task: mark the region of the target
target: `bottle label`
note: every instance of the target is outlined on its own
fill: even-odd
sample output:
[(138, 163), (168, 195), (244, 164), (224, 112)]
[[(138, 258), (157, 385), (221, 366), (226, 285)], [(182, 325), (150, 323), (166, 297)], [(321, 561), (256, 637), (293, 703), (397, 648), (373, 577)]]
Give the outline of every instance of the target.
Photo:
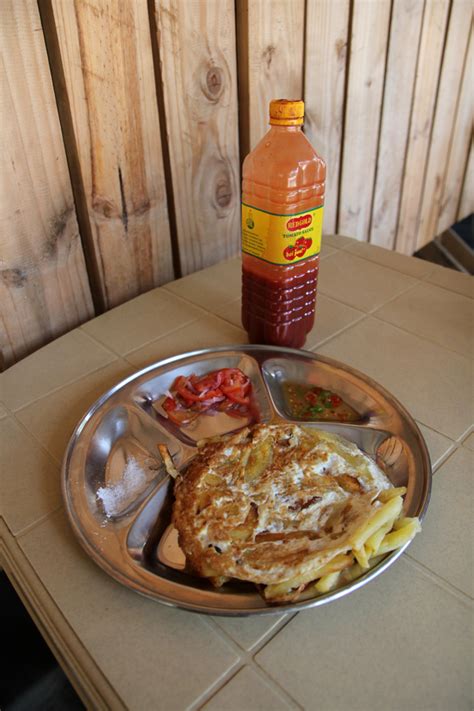
[(242, 202), (242, 252), (277, 265), (286, 265), (299, 262), (320, 253), (323, 215), (323, 205), (303, 212), (284, 215), (271, 213), (246, 204)]

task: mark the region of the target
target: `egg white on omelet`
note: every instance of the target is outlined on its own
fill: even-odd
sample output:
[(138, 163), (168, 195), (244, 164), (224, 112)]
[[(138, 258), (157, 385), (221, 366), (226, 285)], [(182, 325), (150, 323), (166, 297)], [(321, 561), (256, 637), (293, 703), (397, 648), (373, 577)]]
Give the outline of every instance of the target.
[(350, 550), (351, 535), (374, 513), (374, 509), (381, 505), (377, 498), (381, 491), (391, 488), (391, 483), (378, 466), (354, 444), (333, 434), (292, 424), (256, 425), (234, 434), (204, 443), (186, 471), (176, 479), (173, 519), (189, 569), (195, 574), (209, 578), (217, 586), (232, 578), (269, 586), (298, 578), (308, 581), (312, 573), (339, 555)]

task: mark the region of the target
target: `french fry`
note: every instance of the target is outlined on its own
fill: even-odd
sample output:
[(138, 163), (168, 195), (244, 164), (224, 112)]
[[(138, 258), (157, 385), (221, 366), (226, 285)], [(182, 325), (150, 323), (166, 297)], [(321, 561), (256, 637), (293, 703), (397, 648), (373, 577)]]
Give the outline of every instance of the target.
[(351, 564), (353, 559), (351, 555), (339, 554), (323, 566), (317, 566), (311, 569), (306, 573), (288, 580), (281, 583), (267, 585), (264, 590), (264, 595), (265, 599), (275, 599), (287, 594), (293, 590), (316, 579), (335, 572), (338, 572)]
[(407, 487), (401, 486), (403, 487), (396, 487), (385, 489), (380, 492), (378, 496), (378, 500), (384, 503), (397, 496), (404, 496), (407, 491)]
[(377, 508), (371, 518), (360, 527), (353, 535), (350, 541), (353, 549), (360, 549), (369, 537), (383, 525), (389, 521), (398, 517), (402, 509), (403, 504), (403, 500), (401, 496), (397, 496), (392, 498), (387, 502), (383, 504), (380, 508)]
[(320, 578), (314, 586), (316, 590), (320, 593), (324, 593), (329, 591), (335, 588), (339, 580), (340, 572), (334, 572), (326, 575)]
[(317, 570), (314, 575), (314, 580), (318, 577), (322, 577), (333, 573), (338, 572), (349, 566), (353, 563), (353, 556), (349, 554), (341, 554), (343, 553), (337, 555), (331, 560), (326, 564)]
[(172, 458), (166, 445), (162, 444), (158, 444), (157, 446), (165, 466), (166, 470), (171, 477), (175, 478), (175, 479), (179, 477), (179, 473), (174, 464)]
[(411, 522), (396, 530), (386, 534), (380, 545), (378, 552), (380, 554), (384, 554), (397, 549), (401, 547), (411, 540), (421, 529), (421, 526), (418, 519), (413, 519)]
[(392, 528), (394, 523), (393, 520), (390, 520), (371, 535), (367, 540), (364, 545), (366, 551), (369, 557), (371, 557), (377, 554), (380, 545), (386, 533), (388, 533)]
[(361, 568), (365, 570), (369, 568), (369, 562), (367, 553), (364, 545), (357, 549), (353, 549), (353, 553), (357, 562)]
[[(416, 517), (401, 517), (397, 519), (396, 519), (394, 523), (393, 527), (396, 531), (411, 523), (415, 521), (419, 523), (419, 519)], [(421, 530), (421, 526), (420, 524), (420, 529), (418, 530)]]

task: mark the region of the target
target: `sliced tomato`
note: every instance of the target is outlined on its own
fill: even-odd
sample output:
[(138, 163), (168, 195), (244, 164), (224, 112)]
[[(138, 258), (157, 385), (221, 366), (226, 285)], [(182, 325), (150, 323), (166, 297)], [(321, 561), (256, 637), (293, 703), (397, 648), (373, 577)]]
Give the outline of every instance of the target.
[(162, 405), (164, 410), (168, 412), (169, 411), (174, 410), (177, 408), (177, 404), (174, 398), (172, 397), (166, 397)]
[(168, 411), (167, 415), (170, 421), (179, 426), (188, 424), (198, 417), (200, 413), (189, 410), (176, 410), (174, 411)]
[(187, 402), (202, 402), (205, 398), (205, 393), (200, 393), (202, 394), (197, 395), (187, 388), (182, 386), (176, 388), (176, 392)]
[(227, 395), (230, 400), (241, 405), (249, 405), (250, 403), (250, 398), (239, 393), (235, 392), (229, 392)]

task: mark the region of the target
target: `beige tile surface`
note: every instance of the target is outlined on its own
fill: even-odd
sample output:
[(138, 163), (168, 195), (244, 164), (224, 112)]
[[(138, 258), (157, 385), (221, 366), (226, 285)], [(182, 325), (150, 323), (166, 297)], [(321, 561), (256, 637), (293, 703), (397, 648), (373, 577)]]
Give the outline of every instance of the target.
[(420, 423), (417, 423), (424, 438), (429, 452), (433, 470), (436, 467), (439, 461), (448, 451), (454, 444), (452, 440), (428, 427)]
[[(456, 439), (467, 430), (473, 419), (472, 404), (467, 394), (471, 392), (472, 366), (468, 359), (460, 355), (373, 317), (369, 317), (330, 340), (317, 350), (321, 354), (336, 358), (351, 365), (373, 378), (395, 395), (417, 420), (452, 439)], [(432, 393), (436, 393), (435, 401)]]
[(365, 242), (355, 241), (347, 247), (348, 251), (362, 258), (364, 258), (416, 278), (423, 278), (433, 271), (433, 264), (425, 260), (408, 256), (374, 245)]
[(472, 356), (474, 341), (474, 301), (466, 297), (426, 283), (421, 283), (374, 312), (375, 316), (421, 336), (425, 337), (445, 347), (467, 356)]
[(448, 268), (435, 265), (433, 270), (426, 278), (427, 281), (436, 285), (474, 299), (474, 277)]
[(203, 307), (210, 310), (217, 304), (222, 305), (239, 298), (241, 290), (241, 261), (238, 257), (192, 274), (168, 284), (164, 288), (169, 291)]
[(317, 345), (365, 316), (363, 312), (341, 303), (322, 294), (318, 294), (317, 301), (315, 325), (308, 335), (305, 343), (304, 348), (308, 350), (314, 349)]
[(239, 644), (243, 649), (250, 650), (263, 640), (266, 636), (274, 633), (284, 622), (289, 616), (282, 613), (282, 615), (258, 616), (251, 618), (233, 618), (217, 617), (213, 618), (217, 624)]
[(469, 711), (472, 703), (471, 669), (472, 637), (472, 616), (470, 608), (402, 559), (378, 578), (349, 596), (324, 607), (300, 613), (256, 657), (257, 663), (275, 679), (306, 709), (320, 709), (324, 711), (391, 711), (423, 709), (433, 711), (450, 709)]
[(174, 332), (170, 335), (156, 340), (137, 350), (127, 354), (126, 359), (136, 367), (143, 367), (160, 359), (198, 349), (243, 343), (248, 342), (246, 332), (217, 317), (209, 316), (200, 319)]
[(62, 462), (66, 446), (74, 428), (93, 402), (114, 385), (135, 371), (134, 367), (121, 359), (60, 389), (23, 408), (17, 412), (17, 417), (58, 462)]
[(0, 423), (0, 512), (12, 533), (16, 534), (56, 509), (61, 503), (59, 467), (21, 427), (12, 418), (6, 417)]
[(122, 355), (171, 332), (176, 329), (201, 317), (203, 312), (187, 302), (160, 288), (146, 293), (107, 312), (84, 325), (80, 328), (118, 354)]
[(474, 432), (472, 432), (463, 440), (463, 445), (472, 451), (474, 451)]
[(468, 449), (459, 447), (440, 468), (433, 480), (432, 496), (423, 525), (423, 531), (413, 542), (408, 550), (410, 556), (435, 572), (440, 576), (468, 595), (474, 596), (473, 571), (472, 567), (474, 508), (472, 482), (474, 467), (474, 456)]
[(59, 338), (28, 357), (20, 361), (0, 375), (2, 398), (4, 402), (10, 409), (15, 410), (41, 397), (54, 389), (76, 380), (82, 376), (99, 368), (114, 360), (116, 356), (100, 344), (92, 342), (90, 338), (79, 330), (75, 330)]
[(129, 709), (184, 709), (202, 694), (237, 662), (238, 657), (231, 648), (200, 616), (166, 607), (133, 592), (114, 581), (97, 567), (85, 554), (76, 542), (61, 509), (19, 540), (21, 547), (41, 577), (42, 581), (75, 632), (97, 662)]
[(344, 249), (351, 246), (356, 240), (350, 237), (342, 235), (327, 235), (323, 234), (322, 239), (322, 243), (334, 248), (339, 249)]
[(323, 236), (321, 244), (320, 259), (321, 261), (330, 255), (333, 254), (338, 250), (333, 246), (331, 246)]
[[(318, 294), (317, 300), (316, 319), (315, 324), (312, 330), (308, 335), (304, 348), (311, 349), (328, 338), (366, 315), (363, 312), (327, 297), (323, 294)], [(216, 307), (212, 312), (229, 322), (241, 328), (241, 300), (239, 299), (224, 305)]]
[(241, 297), (231, 302), (224, 304), (225, 305), (216, 304), (210, 309), (213, 313), (236, 326), (242, 329), (241, 312)]
[(6, 416), (7, 415), (7, 411), (2, 403), (0, 403), (0, 419)]
[(207, 703), (201, 708), (207, 711), (283, 711), (293, 707), (288, 704), (266, 681), (250, 667), (245, 666)]
[(409, 276), (374, 263), (365, 259), (361, 259), (345, 250), (330, 256), (321, 263), (318, 282), (318, 289), (320, 293), (368, 313), (415, 284), (416, 280)]

